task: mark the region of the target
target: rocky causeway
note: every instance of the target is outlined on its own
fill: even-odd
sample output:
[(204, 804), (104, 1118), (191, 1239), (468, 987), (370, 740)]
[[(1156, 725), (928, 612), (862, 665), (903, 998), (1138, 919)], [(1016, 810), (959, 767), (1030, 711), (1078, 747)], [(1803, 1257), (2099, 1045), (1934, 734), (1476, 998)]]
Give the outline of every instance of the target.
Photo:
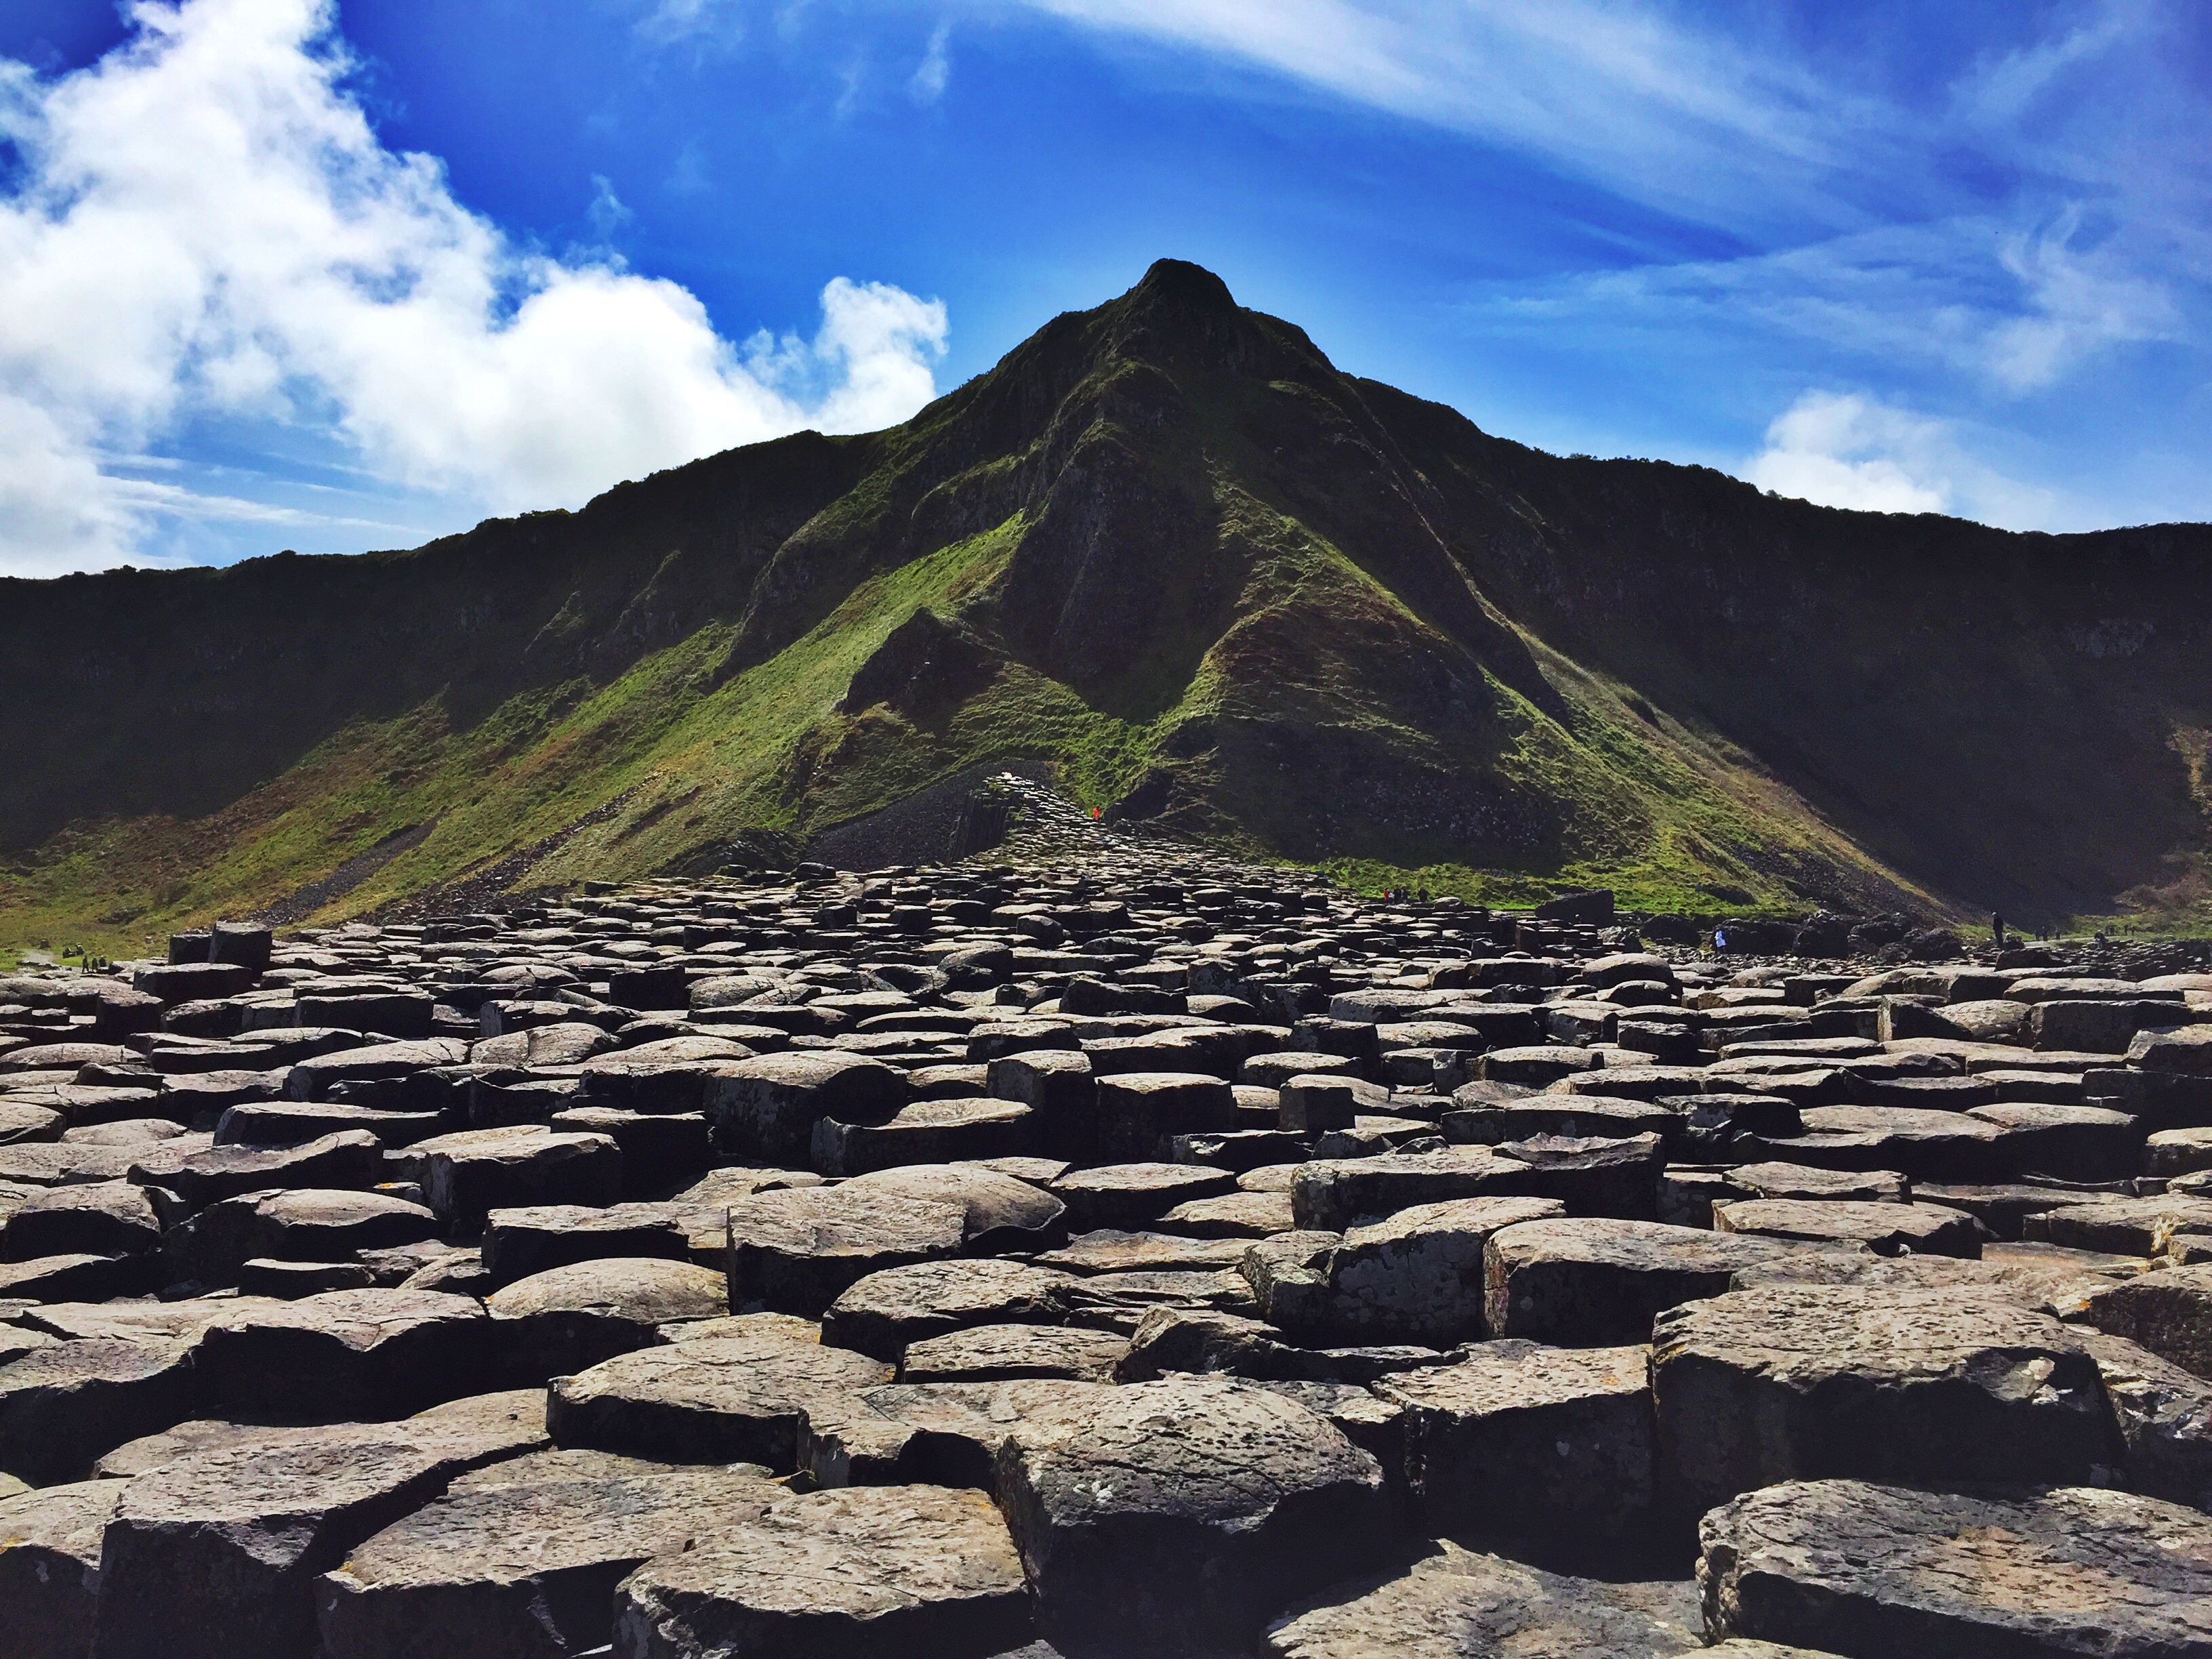
[(823, 866), (642, 883), (402, 922), (177, 934), (165, 960), (0, 978), (0, 1659), (1616, 1659), (1710, 1651), (1739, 1659), (2174, 1659), (2212, 1648), (2212, 974), (2156, 953), (1747, 923), (1723, 947), (1583, 894), (1520, 913), (1340, 890), (1311, 873), (1104, 837), (1079, 855), (846, 872)]

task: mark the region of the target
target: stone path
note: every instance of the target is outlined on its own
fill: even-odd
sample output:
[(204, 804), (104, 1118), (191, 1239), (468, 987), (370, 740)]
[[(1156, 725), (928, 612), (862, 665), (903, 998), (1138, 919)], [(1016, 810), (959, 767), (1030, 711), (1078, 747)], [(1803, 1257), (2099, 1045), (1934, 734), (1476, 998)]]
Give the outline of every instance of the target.
[(169, 961), (0, 980), (0, 1659), (645, 1656), (1122, 1659), (1355, 1656), (2212, 1656), (2212, 981), (2143, 955), (1906, 964), (1648, 948), (1595, 899), (1539, 916), (1349, 896), (1312, 878), (1133, 839), (1014, 778), (1016, 862), (659, 882), (511, 911), (271, 935), (242, 924), (174, 940)]

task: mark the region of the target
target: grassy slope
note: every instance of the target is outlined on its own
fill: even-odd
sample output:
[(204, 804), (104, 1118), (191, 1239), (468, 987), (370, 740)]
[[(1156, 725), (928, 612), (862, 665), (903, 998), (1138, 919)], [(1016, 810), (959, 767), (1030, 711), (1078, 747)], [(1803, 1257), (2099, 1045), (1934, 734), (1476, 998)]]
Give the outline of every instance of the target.
[[(1486, 676), (1495, 717), (1444, 739), (1411, 725), (1371, 687), (1359, 637), (1309, 662), (1302, 684), (1239, 657), (1249, 633), (1273, 618), (1364, 618), (1445, 649), (1446, 642), (1374, 578), (1304, 526), (1216, 480), (1246, 582), (1236, 609), (1248, 622), (1212, 643), (1180, 686), (1160, 678), (1192, 642), (1174, 642), (1121, 678), (1110, 701), (1159, 711), (1141, 722), (1099, 713), (1057, 681), (1014, 663), (939, 720), (920, 726), (884, 706), (849, 714), (837, 708), (854, 672), (919, 606), (949, 614), (988, 601), (1024, 526), (1019, 519), (863, 581), (825, 618), (779, 653), (715, 687), (734, 629), (712, 623), (597, 690), (580, 680), (513, 697), (470, 730), (456, 730), (439, 697), (394, 720), (343, 730), (283, 775), (210, 819), (116, 821), (64, 835), (0, 881), (0, 948), (49, 941), (135, 955), (174, 928), (258, 909), (410, 832), (423, 832), (316, 913), (331, 921), (453, 883), (570, 831), (521, 876), (529, 887), (645, 874), (750, 827), (808, 832), (854, 817), (981, 761), (1022, 757), (1054, 760), (1079, 799), (1102, 807), (1128, 790), (1188, 725), (1261, 710), (1349, 732), (1414, 764), (1483, 764), (1516, 792), (1559, 805), (1564, 837), (1548, 858), (1488, 867), (1354, 856), (1328, 866), (1362, 886), (1413, 884), (1502, 902), (1528, 901), (1566, 884), (1611, 884), (1631, 905), (1674, 908), (1802, 908), (1805, 890), (1858, 887), (1874, 902), (1894, 901), (1902, 885), (1736, 757), (1529, 640), (1569, 717), (1562, 723)], [(1230, 833), (1254, 852), (1278, 851), (1268, 835)], [(1352, 843), (1375, 843), (1376, 825), (1353, 824)]]
[[(811, 834), (986, 760), (1047, 758), (1085, 805), (1109, 805), (1157, 768), (1181, 778), (1169, 823), (1256, 852), (1323, 865), (1362, 886), (1412, 885), (1519, 902), (1574, 884), (1613, 885), (1630, 906), (1707, 912), (1947, 907), (1881, 862), (1776, 775), (1788, 755), (1742, 726), (1743, 698), (1699, 664), (1667, 678), (1603, 631), (1629, 615), (1675, 641), (1673, 618), (1566, 580), (1578, 566), (1547, 543), (1505, 533), (1472, 483), (1447, 501), (1419, 488), (1327, 365), (1267, 319), (1238, 324), (1243, 344), (1296, 380), (1184, 362), (1206, 331), (1164, 335), (1167, 372), (1097, 346), (1113, 308), (1054, 324), (995, 373), (875, 439), (856, 484), (792, 506), (775, 536), (724, 543), (672, 518), (692, 563), (636, 530), (612, 574), (586, 545), (569, 556), (612, 622), (576, 620), (547, 683), (485, 696), (416, 673), (411, 708), (342, 726), (294, 763), (211, 817), (114, 818), (72, 827), (0, 874), (0, 952), (42, 941), (137, 955), (176, 927), (256, 910), (337, 874), (323, 921), (475, 879), (540, 887), (699, 863), (744, 830)], [(946, 706), (841, 708), (854, 672), (924, 605), (1008, 654)], [(2166, 880), (2126, 896), (2148, 915), (2204, 917), (2212, 875), (2187, 854)], [(1604, 527), (1653, 518), (1640, 498), (1607, 505), (1599, 479), (1565, 498)], [(1490, 467), (1559, 463), (1485, 456), (1492, 441), (1451, 428), (1431, 447)], [(1487, 560), (1481, 587), (1429, 526), (1442, 513)], [(1854, 750), (1879, 759), (1902, 720), (1878, 709)], [(1933, 676), (1877, 675), (1956, 707), (1939, 653)], [(2204, 732), (2175, 735), (2202, 809)], [(1662, 538), (1638, 555), (1668, 592), (1678, 548)], [(633, 654), (596, 660), (584, 647), (638, 629)], [(2058, 777), (2070, 748), (2044, 725), (2057, 757), (2021, 769)], [(1808, 791), (1848, 815), (1853, 799), (1819, 782)], [(619, 570), (661, 571), (632, 595)]]
[[(710, 690), (732, 629), (711, 624), (596, 690), (580, 682), (511, 699), (470, 732), (454, 731), (437, 698), (392, 721), (350, 727), (221, 815), (190, 823), (160, 817), (111, 822), (69, 833), (0, 877), (0, 948), (67, 941), (115, 955), (143, 952), (177, 927), (257, 910), (403, 833), (429, 824), (430, 831), (324, 908), (319, 920), (361, 914), (397, 897), (459, 881), (609, 806), (531, 870), (531, 884), (641, 873), (746, 826), (811, 830), (862, 812), (975, 762), (1000, 756), (1040, 755), (1063, 761), (1074, 784), (1101, 802), (1126, 787), (1141, 747), (1135, 729), (1090, 711), (1062, 688), (1017, 665), (937, 731), (917, 732), (877, 710), (850, 717), (835, 711), (854, 671), (918, 606), (952, 611), (999, 572), (1020, 527), (1015, 521), (864, 582), (824, 621), (773, 659)], [(793, 757), (804, 745), (815, 757), (811, 788), (794, 789)]]

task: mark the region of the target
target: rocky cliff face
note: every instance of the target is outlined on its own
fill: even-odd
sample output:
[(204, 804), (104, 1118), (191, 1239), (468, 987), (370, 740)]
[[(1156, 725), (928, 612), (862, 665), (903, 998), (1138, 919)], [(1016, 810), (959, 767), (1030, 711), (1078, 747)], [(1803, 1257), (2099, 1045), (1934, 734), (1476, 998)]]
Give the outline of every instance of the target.
[(852, 440), (801, 434), (622, 486), (577, 512), (495, 521), (411, 552), (0, 584), (0, 840), (16, 860), (0, 884), (4, 925), (103, 938), (269, 902), (315, 881), (340, 910), (492, 872), (504, 884), (698, 866), (750, 831), (804, 837), (988, 761), (1052, 761), (1085, 803), (1289, 857), (1479, 872), (1498, 890), (1602, 878), (1650, 902), (2000, 908), (2024, 920), (2193, 898), (2202, 846), (2212, 530), (2173, 526), (2067, 538), (2010, 535), (1949, 520), (1845, 514), (1778, 500), (1701, 468), (1554, 458), (1484, 434), (1452, 411), (1339, 373), (1295, 326), (1241, 308), (1209, 272), (1165, 261), (1118, 301), (1054, 320), (995, 368), (893, 430)]

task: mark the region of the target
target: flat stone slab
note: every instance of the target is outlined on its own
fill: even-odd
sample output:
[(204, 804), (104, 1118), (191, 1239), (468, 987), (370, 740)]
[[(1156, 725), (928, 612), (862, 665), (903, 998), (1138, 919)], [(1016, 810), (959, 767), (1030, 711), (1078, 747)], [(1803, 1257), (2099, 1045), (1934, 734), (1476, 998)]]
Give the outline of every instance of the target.
[(2129, 1659), (2212, 1652), (2212, 1522), (2197, 1510), (2122, 1492), (2068, 1487), (2024, 1498), (1958, 1496), (1839, 1480), (1772, 1486), (1713, 1510), (1700, 1524), (1698, 1577), (1708, 1631), (1716, 1635), (1798, 1644), (1851, 1655), (2095, 1655)]
[(1837, 1477), (1999, 1485), (2088, 1480), (2121, 1459), (2092, 1360), (2064, 1324), (2010, 1299), (1972, 1291), (1775, 1285), (1687, 1304), (1662, 1315), (1654, 1326), (1652, 1363), (1662, 1498), (1692, 1514), (1761, 1486), (1788, 1480)]
[(2212, 1199), (2172, 1194), (2142, 1198), (2092, 1197), (2030, 1215), (2023, 1220), (2022, 1237), (2025, 1241), (2140, 1257), (2162, 1253), (2173, 1235), (2189, 1232), (2212, 1232)]
[(1216, 1197), (1237, 1190), (1233, 1173), (1197, 1165), (1159, 1163), (1127, 1163), (1072, 1170), (1054, 1183), (1053, 1194), (1068, 1206), (1069, 1226), (1079, 1232), (1105, 1229), (1142, 1231), (1178, 1205), (1194, 1200)]
[(1769, 1200), (1799, 1199), (1828, 1201), (1903, 1202), (1910, 1196), (1909, 1184), (1900, 1173), (1887, 1170), (1849, 1171), (1774, 1162), (1735, 1166), (1727, 1171), (1728, 1182), (1756, 1198)]
[(1715, 1231), (1809, 1243), (1864, 1247), (1881, 1255), (1896, 1255), (1906, 1251), (1978, 1260), (1986, 1230), (1970, 1213), (1935, 1204), (1915, 1202), (1881, 1202), (1761, 1199), (1714, 1205), (1713, 1219)]
[(1646, 1348), (1640, 1346), (1565, 1349), (1508, 1339), (1474, 1346), (1462, 1363), (1401, 1370), (1374, 1384), (1378, 1395), (1401, 1407), (1407, 1484), (1428, 1526), (1440, 1531), (1523, 1531), (1579, 1536), (1614, 1532), (1636, 1523), (1652, 1504), (1654, 1427)]
[(2203, 1510), (2212, 1504), (2212, 1383), (2124, 1338), (2087, 1330), (2081, 1341), (2095, 1363), (2125, 1449), (2125, 1487)]
[(423, 1291), (370, 1289), (325, 1293), (210, 1321), (194, 1355), (195, 1382), (200, 1397), (227, 1414), (277, 1413), (333, 1419), (389, 1419), (457, 1396), (482, 1391), (489, 1378), (491, 1327), (482, 1305), (473, 1298)]
[(314, 1579), (368, 1537), (434, 1498), (456, 1474), (520, 1450), (514, 1437), (453, 1425), (444, 1433), (412, 1425), (338, 1425), (294, 1441), (204, 1450), (182, 1457), (130, 1481), (104, 1538), (94, 1653), (95, 1659), (140, 1659), (155, 1653), (185, 1659), (292, 1659), (313, 1650), (315, 1639)]
[(1382, 1473), (1372, 1458), (1320, 1416), (1262, 1387), (1224, 1378), (1186, 1376), (1097, 1391), (1067, 1407), (1051, 1432), (1009, 1439), (1000, 1455), (998, 1495), (1036, 1592), (1042, 1634), (1071, 1655), (1095, 1650), (1105, 1632), (1130, 1648), (1170, 1654), (1251, 1644), (1267, 1618), (1295, 1595), (1384, 1536)]
[(587, 1451), (554, 1451), (528, 1455), (460, 1478), (446, 1495), (369, 1537), (316, 1583), (317, 1632), (327, 1659), (385, 1659), (414, 1651), (429, 1633), (444, 1650), (476, 1655), (581, 1654), (611, 1641), (615, 1589), (626, 1576), (653, 1558), (697, 1548), (787, 1496), (758, 1466), (668, 1465)]
[(682, 1322), (717, 1320), (728, 1313), (726, 1274), (687, 1262), (647, 1257), (618, 1257), (556, 1267), (517, 1281), (485, 1298), (492, 1322), (491, 1345), (499, 1369), (518, 1382), (544, 1382), (555, 1376), (574, 1374), (604, 1360), (665, 1340), (665, 1329)]
[(1301, 1230), (1342, 1231), (1351, 1225), (1382, 1218), (1413, 1206), (1487, 1196), (1527, 1196), (1535, 1192), (1529, 1167), (1482, 1146), (1462, 1146), (1442, 1152), (1327, 1161), (1301, 1165), (1292, 1179), (1294, 1217)]
[(2212, 1263), (2171, 1267), (2142, 1273), (2093, 1291), (2069, 1316), (2103, 1332), (2127, 1339), (2200, 1377), (2212, 1377)]
[(168, 1231), (162, 1238), (161, 1258), (171, 1283), (197, 1281), (213, 1285), (233, 1284), (244, 1261), (258, 1259), (328, 1261), (350, 1259), (359, 1252), (421, 1243), (437, 1236), (439, 1219), (428, 1207), (383, 1192), (302, 1188), (252, 1194), (225, 1200)]
[(896, 1364), (909, 1343), (939, 1337), (967, 1326), (1016, 1322), (1059, 1324), (1068, 1314), (1071, 1291), (1079, 1281), (1073, 1275), (1024, 1263), (987, 1259), (921, 1263), (871, 1273), (843, 1291), (823, 1315), (821, 1340)]
[(927, 1201), (958, 1204), (964, 1210), (966, 1244), (975, 1253), (1030, 1252), (1061, 1244), (1066, 1238), (1066, 1206), (1044, 1188), (1066, 1168), (1053, 1160), (1021, 1159), (949, 1164), (918, 1163), (858, 1176), (845, 1184), (851, 1189), (894, 1194)]
[(1526, 1222), (1492, 1235), (1485, 1251), (1485, 1327), (1491, 1335), (1522, 1337), (1557, 1346), (1624, 1346), (1649, 1341), (1653, 1318), (1669, 1307), (1725, 1292), (1736, 1272), (1762, 1265), (1801, 1247), (1778, 1241), (1641, 1221), (1580, 1218)]
[(801, 1468), (821, 1487), (924, 1484), (994, 1490), (999, 1450), (1011, 1437), (1048, 1436), (1063, 1425), (1066, 1413), (1108, 1385), (1093, 1380), (1036, 1378), (902, 1383), (877, 1387), (841, 1401), (826, 1401), (809, 1413), (799, 1443)]
[(898, 1659), (899, 1656), (944, 1656), (944, 1659), (987, 1659), (1030, 1642), (1035, 1628), (1022, 1565), (1003, 1521), (981, 1493), (927, 1486), (848, 1488), (790, 1498), (756, 1516), (734, 1516), (709, 1543), (650, 1560), (623, 1583), (615, 1599), (615, 1650), (633, 1659), (685, 1659), (711, 1654)]
[(689, 1254), (689, 1237), (672, 1205), (629, 1203), (601, 1207), (562, 1205), (494, 1209), (488, 1212), (480, 1248), (484, 1268), (496, 1285), (505, 1285), (533, 1274), (579, 1262), (620, 1257), (652, 1257), (683, 1261)]
[(122, 1481), (91, 1480), (0, 1498), (0, 1608), (5, 1609), (6, 1634), (0, 1637), (0, 1650), (32, 1658), (88, 1654), (92, 1644), (103, 1534), (124, 1493)]
[(1243, 1258), (1249, 1242), (1235, 1238), (1208, 1240), (1177, 1234), (1103, 1229), (1076, 1235), (1062, 1248), (1037, 1255), (1036, 1264), (1083, 1274), (1109, 1274), (1136, 1272), (1194, 1272), (1238, 1267)]
[(38, 1485), (82, 1479), (98, 1458), (128, 1441), (167, 1428), (193, 1414), (194, 1391), (189, 1339), (157, 1337), (139, 1340), (115, 1338), (64, 1341), (29, 1352), (0, 1368), (0, 1469)]
[[(1443, 1348), (1485, 1335), (1484, 1257), (1490, 1238), (1507, 1226), (1565, 1217), (1566, 1206), (1552, 1198), (1480, 1198), (1409, 1206), (1384, 1220), (1351, 1229), (1328, 1257), (1326, 1298), (1318, 1299), (1317, 1330), (1340, 1342), (1410, 1342)], [(1270, 1308), (1270, 1316), (1299, 1325), (1287, 1305)]]
[(966, 1238), (967, 1211), (963, 1206), (852, 1185), (761, 1192), (732, 1206), (729, 1214), (728, 1294), (733, 1310), (760, 1304), (773, 1310), (818, 1317), (847, 1288), (872, 1273), (923, 1261), (943, 1260), (960, 1254)]
[(1646, 1659), (1707, 1651), (1699, 1632), (1696, 1595), (1685, 1583), (1610, 1583), (1566, 1577), (1441, 1541), (1407, 1568), (1337, 1586), (1277, 1619), (1267, 1632), (1266, 1652), (1278, 1659)]
[(841, 1400), (891, 1381), (893, 1367), (849, 1350), (774, 1338), (741, 1336), (702, 1339), (617, 1357), (576, 1376), (554, 1379), (548, 1395), (547, 1426), (556, 1443), (673, 1462), (760, 1463), (781, 1474), (798, 1468), (800, 1426), (810, 1407)]
[(1070, 1327), (1024, 1324), (986, 1324), (909, 1343), (900, 1364), (902, 1382), (1007, 1381), (1030, 1379), (1105, 1381), (1128, 1344), (1119, 1333)]

